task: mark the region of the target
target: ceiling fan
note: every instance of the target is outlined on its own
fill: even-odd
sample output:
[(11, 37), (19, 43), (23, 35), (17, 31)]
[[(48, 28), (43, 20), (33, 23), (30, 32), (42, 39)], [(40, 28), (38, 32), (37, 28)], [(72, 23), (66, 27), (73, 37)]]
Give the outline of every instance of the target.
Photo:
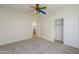
[(45, 10), (47, 9), (46, 5), (45, 7), (40, 7), (39, 4), (35, 4), (34, 6), (30, 6), (35, 10), (33, 10), (37, 16), (37, 14), (46, 14)]

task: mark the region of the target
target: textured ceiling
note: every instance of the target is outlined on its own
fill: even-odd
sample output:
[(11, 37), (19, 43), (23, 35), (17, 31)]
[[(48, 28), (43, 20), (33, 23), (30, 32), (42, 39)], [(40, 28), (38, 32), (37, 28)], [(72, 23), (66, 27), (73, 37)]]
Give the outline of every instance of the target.
[[(1, 9), (2, 8), (5, 8), (18, 11), (25, 13), (29, 11), (29, 10), (33, 10), (32, 9), (30, 6), (34, 4), (0, 4)], [(39, 6), (47, 6), (48, 9), (46, 10), (49, 12), (53, 12), (60, 9), (70, 6), (71, 6), (73, 5), (61, 4), (42, 4)]]

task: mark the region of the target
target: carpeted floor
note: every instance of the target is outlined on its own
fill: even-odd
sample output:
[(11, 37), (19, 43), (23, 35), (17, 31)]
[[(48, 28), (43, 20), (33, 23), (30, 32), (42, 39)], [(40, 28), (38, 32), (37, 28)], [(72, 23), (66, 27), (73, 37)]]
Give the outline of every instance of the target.
[(10, 44), (4, 45), (5, 46), (0, 46), (0, 54), (78, 54), (79, 52), (79, 50), (75, 48), (70, 47), (59, 43), (54, 43), (47, 40), (42, 39), (38, 38), (34, 38), (36, 39), (29, 39), (18, 42)]

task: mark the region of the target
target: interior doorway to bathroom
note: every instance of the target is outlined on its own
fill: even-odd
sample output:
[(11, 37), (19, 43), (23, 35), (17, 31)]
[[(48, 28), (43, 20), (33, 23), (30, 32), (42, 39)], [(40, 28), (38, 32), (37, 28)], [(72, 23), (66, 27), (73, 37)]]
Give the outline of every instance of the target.
[(56, 19), (55, 22), (55, 42), (58, 42), (63, 43), (63, 28), (64, 22), (63, 24), (64, 19), (62, 18), (58, 19)]

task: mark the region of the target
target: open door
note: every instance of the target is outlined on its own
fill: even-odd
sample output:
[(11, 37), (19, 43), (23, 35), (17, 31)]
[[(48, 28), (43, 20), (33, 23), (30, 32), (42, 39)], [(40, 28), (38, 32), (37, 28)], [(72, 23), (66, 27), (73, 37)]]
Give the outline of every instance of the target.
[(59, 19), (56, 19), (55, 22), (55, 40), (56, 42), (60, 42), (63, 43), (63, 18)]

